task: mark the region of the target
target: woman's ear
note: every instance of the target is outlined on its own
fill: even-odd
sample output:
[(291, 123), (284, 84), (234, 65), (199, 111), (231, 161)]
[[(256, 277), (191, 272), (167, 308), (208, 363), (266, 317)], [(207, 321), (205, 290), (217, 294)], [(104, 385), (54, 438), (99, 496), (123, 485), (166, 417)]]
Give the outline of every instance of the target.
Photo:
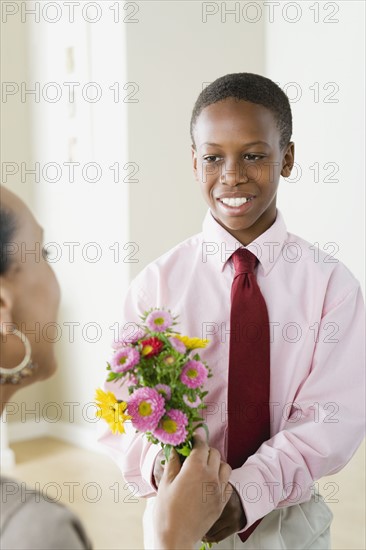
[(283, 160), (283, 164), (281, 172), (281, 176), (286, 178), (290, 176), (294, 163), (294, 142), (290, 142), (287, 147)]
[(199, 181), (198, 177), (197, 168), (197, 153), (194, 145), (192, 143), (191, 147), (192, 159), (193, 171), (196, 181)]
[(0, 278), (0, 327), (1, 331), (6, 333), (6, 326), (13, 322), (12, 313), (13, 303), (12, 294), (7, 283), (1, 276)]

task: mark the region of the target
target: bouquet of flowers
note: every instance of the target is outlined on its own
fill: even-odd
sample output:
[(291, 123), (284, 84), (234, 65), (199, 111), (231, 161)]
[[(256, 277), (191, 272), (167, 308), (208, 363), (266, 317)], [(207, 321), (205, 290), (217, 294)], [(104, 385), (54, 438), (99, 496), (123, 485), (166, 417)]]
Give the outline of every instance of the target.
[(150, 442), (161, 445), (167, 460), (173, 447), (183, 458), (191, 453), (194, 430), (201, 426), (207, 431), (207, 427), (201, 415), (202, 410), (206, 407), (203, 401), (208, 392), (203, 388), (207, 379), (212, 376), (211, 370), (194, 350), (205, 347), (210, 341), (181, 335), (172, 328), (178, 323), (169, 310), (153, 308), (141, 315), (142, 323), (136, 325), (135, 333), (128, 337), (124, 336), (114, 344), (114, 354), (107, 366), (108, 374), (107, 381), (128, 385), (129, 398), (125, 401), (119, 401), (112, 392), (98, 389), (96, 394), (97, 408), (97, 416), (107, 421), (113, 433), (125, 433), (124, 422), (130, 421), (137, 432), (143, 432)]

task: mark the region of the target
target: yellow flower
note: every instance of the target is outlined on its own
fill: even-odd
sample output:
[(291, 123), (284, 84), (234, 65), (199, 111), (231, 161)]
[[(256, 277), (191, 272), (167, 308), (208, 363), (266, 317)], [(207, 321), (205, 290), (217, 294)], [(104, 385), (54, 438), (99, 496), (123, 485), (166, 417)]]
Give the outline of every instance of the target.
[(150, 345), (147, 345), (143, 346), (141, 353), (144, 356), (148, 355), (153, 351), (153, 347)]
[(187, 349), (191, 350), (199, 348), (205, 348), (209, 342), (209, 340), (207, 339), (201, 339), (197, 337), (189, 338), (191, 337), (179, 335), (175, 335), (173, 336), (183, 342)]
[(105, 420), (114, 434), (119, 433), (125, 433), (124, 422), (131, 419), (129, 415), (124, 413), (127, 407), (127, 403), (123, 401), (118, 401), (112, 392), (105, 392), (101, 389), (97, 389), (95, 398), (98, 409), (96, 413), (96, 416)]

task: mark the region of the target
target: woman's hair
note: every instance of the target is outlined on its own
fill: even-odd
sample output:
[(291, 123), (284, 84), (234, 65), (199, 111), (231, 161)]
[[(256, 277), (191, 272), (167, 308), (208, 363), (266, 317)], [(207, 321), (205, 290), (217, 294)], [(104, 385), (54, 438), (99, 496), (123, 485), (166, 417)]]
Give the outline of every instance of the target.
[(191, 118), (190, 127), (190, 133), (193, 144), (195, 148), (194, 133), (194, 129), (197, 119), (201, 112), (205, 107), (228, 98), (233, 98), (250, 102), (264, 106), (272, 112), (275, 118), (280, 134), (280, 146), (282, 150), (290, 141), (292, 133), (292, 116), (290, 104), (287, 95), (282, 91), (280, 87), (271, 80), (263, 76), (251, 73), (231, 73), (217, 79), (206, 87), (199, 95), (194, 106)]
[(16, 222), (14, 214), (9, 210), (2, 206), (0, 208), (0, 275), (5, 274), (9, 268), (11, 264), (11, 260), (9, 254), (9, 244), (12, 240), (16, 229)]

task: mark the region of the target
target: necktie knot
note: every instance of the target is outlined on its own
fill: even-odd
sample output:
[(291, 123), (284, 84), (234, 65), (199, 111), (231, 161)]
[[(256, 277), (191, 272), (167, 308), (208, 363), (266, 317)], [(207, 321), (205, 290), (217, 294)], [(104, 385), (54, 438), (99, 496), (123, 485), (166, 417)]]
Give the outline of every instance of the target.
[(243, 248), (239, 248), (233, 253), (232, 257), (236, 275), (243, 273), (253, 273), (255, 268), (258, 261), (257, 257), (251, 252), (247, 249)]

